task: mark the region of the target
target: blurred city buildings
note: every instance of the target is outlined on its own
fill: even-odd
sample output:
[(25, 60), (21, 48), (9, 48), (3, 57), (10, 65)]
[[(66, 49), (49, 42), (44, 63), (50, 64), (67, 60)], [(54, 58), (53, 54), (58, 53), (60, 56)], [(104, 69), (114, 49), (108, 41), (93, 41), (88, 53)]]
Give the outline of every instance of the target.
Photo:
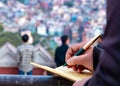
[(0, 22), (3, 26), (4, 27), (4, 31), (15, 32), (17, 32), (25, 26), (27, 26), (27, 30), (28, 28), (32, 33), (36, 33), (42, 36), (53, 36), (54, 38), (54, 39), (61, 36), (61, 35), (65, 34), (69, 36), (71, 40), (71, 43), (80, 42), (83, 40), (87, 40), (95, 35), (99, 33), (103, 33), (104, 28), (106, 23), (106, 12), (105, 14), (106, 8), (106, 1), (104, 0), (0, 0), (0, 18), (1, 16)]

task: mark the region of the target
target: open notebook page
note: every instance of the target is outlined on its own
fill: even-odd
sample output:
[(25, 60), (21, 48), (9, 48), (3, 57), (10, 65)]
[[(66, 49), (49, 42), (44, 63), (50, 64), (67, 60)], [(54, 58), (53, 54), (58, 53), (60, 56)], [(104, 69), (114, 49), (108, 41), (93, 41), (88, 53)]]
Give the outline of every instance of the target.
[(91, 77), (92, 75), (92, 73), (90, 71), (86, 70), (81, 73), (79, 73), (75, 71), (72, 70), (72, 69), (65, 67), (61, 66), (56, 68), (52, 68), (47, 66), (45, 66), (32, 62), (30, 63), (35, 66), (50, 72), (57, 75), (67, 79), (71, 81), (77, 81), (82, 79)]

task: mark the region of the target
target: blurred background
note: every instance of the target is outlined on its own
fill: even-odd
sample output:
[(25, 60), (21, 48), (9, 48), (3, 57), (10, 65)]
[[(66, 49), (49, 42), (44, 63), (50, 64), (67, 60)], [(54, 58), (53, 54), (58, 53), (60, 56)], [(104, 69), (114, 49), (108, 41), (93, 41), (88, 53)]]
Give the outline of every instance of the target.
[[(14, 53), (16, 49), (16, 47), (22, 43), (20, 36), (22, 34), (27, 31), (34, 38), (31, 38), (31, 43), (35, 46), (37, 51), (41, 51), (37, 53), (39, 53), (40, 57), (47, 57), (47, 60), (53, 58), (54, 58), (55, 48), (61, 44), (60, 37), (63, 35), (68, 35), (70, 39), (70, 44), (77, 43), (78, 43), (84, 40), (88, 40), (93, 37), (97, 34), (99, 33), (103, 33), (106, 23), (106, 0), (0, 0), (0, 53), (4, 53), (4, 55), (0, 55), (0, 57), (6, 57), (6, 53), (7, 54), (11, 52)], [(9, 51), (5, 51), (9, 49), (10, 49)], [(5, 64), (7, 63), (3, 63), (1, 64)], [(10, 56), (7, 55), (9, 58)], [(2, 49), (4, 48), (5, 50)], [(44, 64), (47, 62), (43, 63)]]
[(0, 45), (1, 47), (4, 43), (9, 42), (15, 46), (17, 46), (22, 43), (21, 42), (18, 32), (19, 33), (22, 31), (29, 30), (33, 35), (34, 40), (33, 44), (35, 45), (39, 43), (47, 50), (49, 51), (52, 56), (56, 47), (56, 46), (60, 45), (60, 36), (64, 34), (69, 36), (71, 40), (71, 44), (73, 43), (80, 42), (83, 40), (87, 40), (95, 35), (99, 33), (103, 33), (104, 28), (106, 23), (106, 16), (105, 12), (106, 8), (106, 1), (104, 0), (0, 0), (0, 36)]

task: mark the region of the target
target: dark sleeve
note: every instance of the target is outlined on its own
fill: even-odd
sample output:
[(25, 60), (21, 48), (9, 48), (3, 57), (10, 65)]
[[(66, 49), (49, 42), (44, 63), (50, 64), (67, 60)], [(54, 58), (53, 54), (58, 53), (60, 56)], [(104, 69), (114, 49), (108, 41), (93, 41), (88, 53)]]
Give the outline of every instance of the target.
[(84, 85), (87, 86), (120, 86), (120, 10), (117, 8), (120, 8), (120, 0), (107, 0), (107, 24), (105, 32), (105, 35), (103, 41), (102, 46), (104, 50), (104, 51), (101, 52), (99, 56), (99, 62), (95, 71), (92, 78), (87, 82), (88, 83)]
[[(99, 62), (99, 58), (100, 52), (103, 50), (97, 47), (94, 47), (93, 52), (93, 66), (94, 72)], [(84, 86), (88, 86), (88, 84), (91, 79), (89, 79), (84, 85)]]
[(98, 65), (100, 52), (103, 50), (97, 47), (94, 47), (93, 52), (93, 69), (95, 70), (97, 66)]

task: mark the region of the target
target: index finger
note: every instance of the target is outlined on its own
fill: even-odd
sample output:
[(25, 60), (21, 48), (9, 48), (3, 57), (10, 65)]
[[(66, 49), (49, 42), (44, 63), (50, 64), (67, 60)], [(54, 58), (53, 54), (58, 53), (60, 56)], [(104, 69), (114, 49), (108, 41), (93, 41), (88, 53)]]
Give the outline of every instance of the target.
[(65, 58), (66, 61), (73, 56), (74, 56), (75, 53), (82, 47), (83, 47), (84, 43), (79, 43), (81, 44), (75, 44), (71, 46), (70, 47), (67, 51), (66, 54), (66, 60)]

